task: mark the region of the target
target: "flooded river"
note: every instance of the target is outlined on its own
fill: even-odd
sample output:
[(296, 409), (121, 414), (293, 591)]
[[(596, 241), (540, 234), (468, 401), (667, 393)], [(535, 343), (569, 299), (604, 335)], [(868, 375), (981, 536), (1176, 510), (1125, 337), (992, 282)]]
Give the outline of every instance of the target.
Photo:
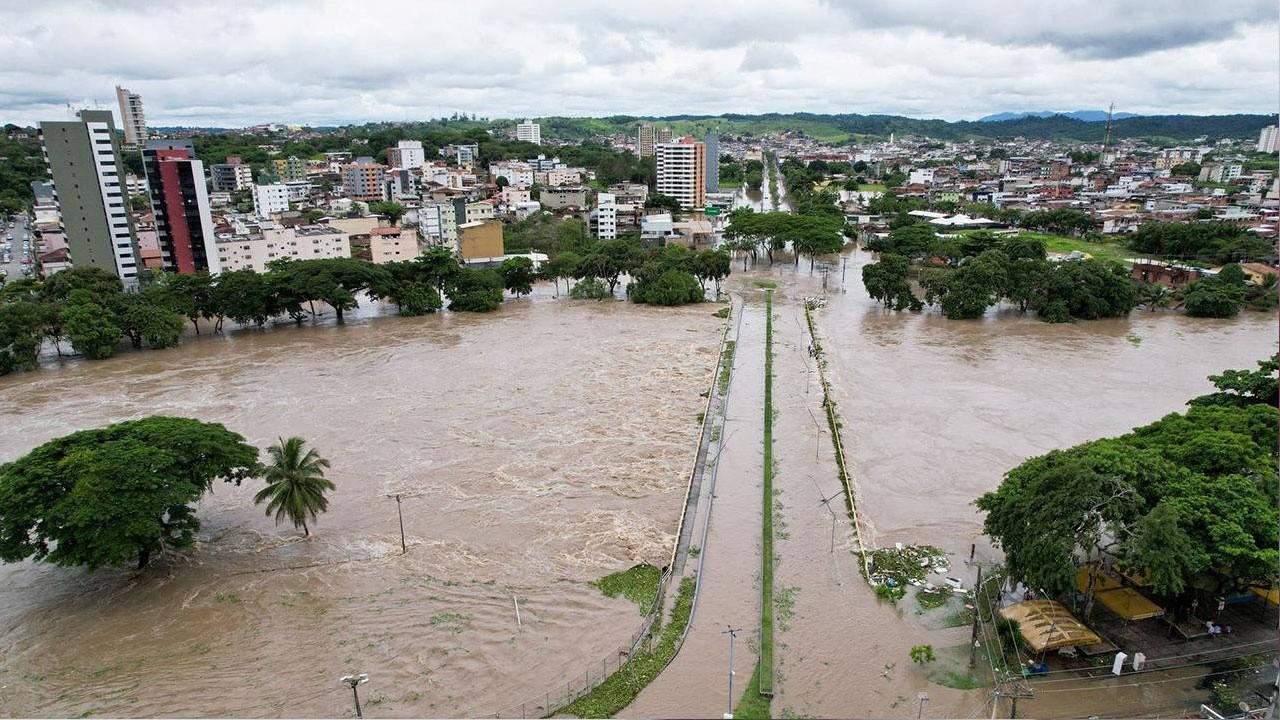
[[(60, 569), (27, 563), (0, 566), (0, 716), (333, 716), (351, 713), (350, 691), (336, 681), (344, 673), (367, 672), (373, 679), (361, 692), (369, 716), (458, 716), (489, 713), (540, 695), (627, 642), (641, 621), (634, 603), (602, 597), (589, 581), (639, 562), (665, 564), (678, 518), (702, 408), (724, 325), (707, 308), (647, 309), (624, 303), (571, 302), (540, 297), (510, 302), (497, 314), (368, 319), (375, 309), (347, 325), (236, 331), (225, 337), (192, 338), (175, 350), (124, 353), (106, 362), (72, 361), (0, 380), (0, 462), (67, 432), (162, 412), (221, 422), (262, 448), (281, 436), (300, 435), (331, 460), (336, 492), (309, 540), (265, 517), (250, 501), (259, 484), (221, 485), (199, 507), (204, 528), (196, 551), (155, 561), (146, 571)], [(393, 493), (402, 494), (408, 555), (402, 555)], [(512, 596), (519, 598), (523, 628), (518, 627)]]

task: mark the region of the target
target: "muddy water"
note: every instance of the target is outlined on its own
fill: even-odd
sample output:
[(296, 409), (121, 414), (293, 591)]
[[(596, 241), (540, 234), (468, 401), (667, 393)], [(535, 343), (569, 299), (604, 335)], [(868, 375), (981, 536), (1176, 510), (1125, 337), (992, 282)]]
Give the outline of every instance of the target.
[[(337, 326), (245, 331), (193, 340), (174, 350), (125, 354), (103, 362), (74, 362), (0, 380), (0, 462), (65, 432), (155, 413), (185, 415), (223, 423), (262, 448), (281, 435), (302, 435), (330, 459), (337, 490), (309, 540), (274, 524), (250, 504), (257, 486), (219, 486), (202, 502), (200, 547), (188, 555), (162, 558), (144, 572), (59, 569), (25, 563), (0, 567), (0, 715), (331, 716), (350, 713), (350, 693), (335, 680), (346, 672), (367, 671), (374, 679), (361, 690), (370, 716), (459, 716), (492, 712), (551, 690), (624, 644), (640, 623), (634, 604), (602, 597), (587, 581), (638, 562), (665, 563), (697, 434), (696, 413), (701, 409), (723, 326), (705, 307), (660, 311), (616, 303), (550, 301), (550, 287), (491, 316), (389, 317)], [(401, 493), (409, 552), (402, 557), (392, 493)], [(518, 629), (511, 596), (519, 597), (523, 627)]]
[[(977, 323), (949, 321), (939, 315), (887, 313), (867, 297), (859, 279), (865, 253), (851, 256), (843, 292), (833, 272), (826, 308), (817, 312), (860, 503), (873, 543), (930, 542), (949, 550), (958, 563), (973, 540), (980, 546), (981, 519), (970, 503), (981, 493), (995, 488), (1004, 472), (1031, 456), (1094, 438), (1118, 434), (1184, 408), (1185, 400), (1213, 389), (1205, 376), (1231, 367), (1247, 367), (1276, 351), (1276, 315), (1249, 313), (1228, 321), (1190, 319), (1175, 313), (1136, 312), (1126, 319), (1053, 326), (997, 309)], [(779, 543), (784, 557), (778, 576), (796, 584), (796, 619), (783, 635), (785, 672), (779, 699), (797, 713), (909, 715), (917, 689), (931, 693), (925, 716), (966, 716), (982, 702), (987, 690), (960, 692), (927, 683), (905, 658), (911, 645), (926, 641), (954, 656), (967, 641), (965, 629), (927, 630), (908, 605), (891, 610), (877, 604), (866, 588), (858, 587), (841, 608), (857, 631), (842, 647), (830, 581), (835, 569), (818, 562), (824, 542), (819, 507), (785, 502), (784, 515), (795, 518), (790, 540)], [(1148, 686), (1123, 677), (1110, 682), (1063, 680), (1021, 704), (1020, 712), (1046, 716), (1131, 715), (1173, 710), (1205, 695), (1193, 687), (1205, 669), (1191, 668)], [(802, 268), (793, 276), (784, 264), (773, 271), (796, 294), (821, 295), (820, 285)], [(778, 448), (783, 480), (788, 477), (787, 456), (822, 454), (794, 439)], [(865, 647), (894, 667), (879, 672)], [(787, 355), (781, 354), (777, 372), (784, 377)], [(804, 417), (800, 422), (817, 432), (817, 424)]]

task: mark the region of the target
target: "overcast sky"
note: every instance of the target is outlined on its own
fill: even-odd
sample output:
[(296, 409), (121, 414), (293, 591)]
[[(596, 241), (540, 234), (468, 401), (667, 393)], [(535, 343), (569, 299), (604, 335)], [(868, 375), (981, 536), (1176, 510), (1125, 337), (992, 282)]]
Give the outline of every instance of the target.
[(489, 117), (564, 115), (648, 115), (780, 112), (879, 113), (971, 120), (997, 111), (1103, 109), (1113, 100), (1118, 111), (1146, 114), (1274, 113), (1280, 103), (1280, 31), (1275, 0), (941, 0), (746, 0), (695, 2), (684, 0), (565, 0), (524, 2), (404, 0), (167, 0), (163, 4), (128, 0), (0, 0), (0, 121), (27, 124), (66, 117), (66, 104), (116, 108), (113, 87), (118, 83), (142, 94), (149, 124), (241, 126), (266, 122), (329, 125), (368, 121), (426, 119), (463, 111)]

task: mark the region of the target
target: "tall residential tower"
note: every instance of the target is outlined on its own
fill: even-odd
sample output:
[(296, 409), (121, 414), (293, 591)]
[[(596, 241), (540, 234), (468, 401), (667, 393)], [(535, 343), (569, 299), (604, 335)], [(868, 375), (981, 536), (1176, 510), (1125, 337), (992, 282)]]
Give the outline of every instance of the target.
[(656, 155), (657, 193), (675, 198), (683, 209), (702, 208), (705, 202), (706, 150), (704, 143), (695, 141), (692, 137), (682, 137), (670, 143), (660, 143), (655, 146)]
[(141, 96), (117, 85), (116, 87), (117, 100), (119, 104), (121, 120), (125, 137), (125, 145), (130, 148), (141, 148), (148, 138), (148, 133)]
[(204, 164), (195, 158), (194, 145), (190, 139), (176, 140), (148, 140), (143, 155), (159, 247), (166, 272), (189, 274), (205, 271), (216, 274), (220, 271), (210, 206), (204, 178)]
[(637, 157), (644, 157), (653, 156), (655, 153), (655, 133), (653, 125), (647, 122), (641, 122), (639, 126), (637, 140)]
[(136, 284), (139, 267), (136, 234), (122, 183), (124, 172), (120, 158), (121, 148), (110, 111), (82, 110), (75, 121), (40, 122), (40, 134), (46, 162), (52, 178), (72, 263), (78, 267), (99, 267), (115, 273), (128, 285)]
[(527, 118), (523, 123), (516, 124), (516, 139), (520, 141), (528, 142), (539, 145), (541, 144), (540, 125)]
[(715, 193), (719, 191), (718, 182), (718, 162), (719, 158), (718, 141), (718, 134), (714, 131), (708, 133), (705, 139), (705, 150), (706, 154), (705, 173), (705, 187), (707, 192)]

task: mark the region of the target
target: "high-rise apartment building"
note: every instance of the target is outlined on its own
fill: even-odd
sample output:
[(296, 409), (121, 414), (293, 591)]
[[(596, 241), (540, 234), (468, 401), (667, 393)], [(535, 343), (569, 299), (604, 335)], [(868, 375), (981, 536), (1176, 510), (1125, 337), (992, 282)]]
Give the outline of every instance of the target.
[(214, 164), (210, 168), (210, 174), (213, 190), (218, 191), (237, 191), (250, 189), (253, 185), (252, 170), (250, 165), (238, 162)]
[(522, 123), (517, 124), (516, 129), (516, 140), (541, 145), (540, 129), (540, 125), (531, 121), (529, 118)]
[(1274, 125), (1262, 128), (1256, 150), (1257, 152), (1270, 153), (1280, 152), (1280, 126)]
[(306, 162), (295, 156), (290, 156), (287, 158), (277, 158), (272, 160), (272, 164), (279, 179), (284, 182), (298, 182), (306, 180)]
[(672, 130), (668, 127), (664, 127), (657, 130), (656, 137), (656, 144), (670, 143), (672, 140)]
[(82, 110), (75, 121), (40, 122), (40, 134), (46, 162), (53, 181), (56, 198), (72, 263), (80, 267), (98, 267), (115, 273), (128, 285), (136, 284), (139, 269), (137, 239), (123, 185), (124, 172), (120, 157), (121, 148), (110, 111)]
[(608, 193), (598, 193), (597, 198), (597, 207), (590, 216), (590, 224), (595, 236), (600, 239), (617, 239), (617, 204), (615, 195)]
[(706, 164), (705, 183), (706, 192), (714, 193), (719, 191), (718, 182), (718, 161), (719, 157), (718, 140), (718, 134), (714, 132), (709, 132), (705, 139)]
[(706, 146), (690, 137), (683, 137), (673, 142), (657, 144), (655, 148), (657, 177), (656, 192), (676, 199), (684, 209), (701, 208), (705, 202)]
[(277, 213), (289, 211), (289, 187), (282, 183), (270, 184), (253, 186), (253, 201), (255, 214), (259, 217), (265, 218)]
[(637, 153), (638, 157), (646, 157), (655, 155), (655, 131), (653, 125), (647, 122), (641, 122), (639, 127), (637, 141)]
[(355, 163), (342, 168), (342, 175), (344, 194), (351, 199), (366, 202), (378, 202), (386, 200), (385, 175), (386, 167), (380, 164), (374, 163), (371, 157), (359, 157)]
[(116, 91), (125, 138), (125, 145), (131, 148), (140, 148), (148, 138), (148, 134), (141, 96), (117, 85)]
[(220, 272), (210, 205), (205, 183), (203, 163), (195, 158), (194, 145), (190, 139), (176, 140), (148, 140), (143, 151), (144, 166), (149, 186), (157, 239), (166, 272), (189, 274), (205, 271), (215, 274)]
[(404, 140), (398, 142), (396, 147), (387, 149), (387, 162), (389, 167), (407, 169), (420, 168), (426, 163), (423, 145), (420, 141)]

